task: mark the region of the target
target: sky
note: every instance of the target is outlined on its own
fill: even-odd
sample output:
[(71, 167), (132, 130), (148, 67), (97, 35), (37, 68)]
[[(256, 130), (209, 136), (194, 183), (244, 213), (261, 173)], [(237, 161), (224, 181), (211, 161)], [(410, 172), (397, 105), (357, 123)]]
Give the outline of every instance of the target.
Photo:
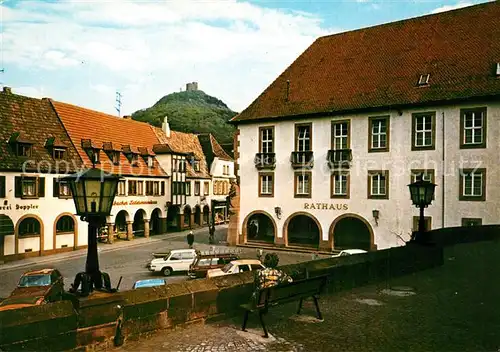
[(322, 36), (486, 2), (485, 0), (378, 0), (321, 1), (267, 0), (238, 1), (234, 0), (174, 0), (160, 1), (90, 0), (70, 1), (0, 0), (1, 31), (0, 60), (0, 84), (11, 87), (14, 93), (40, 98), (47, 97), (111, 114), (117, 115), (116, 91), (121, 93), (120, 116), (129, 115), (137, 110), (149, 107), (165, 95), (185, 89), (186, 83), (196, 81), (202, 91), (223, 100), (233, 111), (242, 111), (317, 38)]

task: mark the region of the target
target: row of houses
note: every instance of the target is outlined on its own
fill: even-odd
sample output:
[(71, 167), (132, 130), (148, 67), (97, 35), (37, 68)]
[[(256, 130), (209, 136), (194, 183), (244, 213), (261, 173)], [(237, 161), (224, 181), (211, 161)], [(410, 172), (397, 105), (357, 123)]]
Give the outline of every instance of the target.
[(247, 108), (231, 121), (238, 127), (235, 145), (235, 160), (239, 184), (240, 210), (238, 224), (230, 235), (241, 243), (321, 249), (327, 251), (346, 248), (377, 249), (403, 245), (417, 225), (419, 212), (412, 204), (407, 186), (418, 174), (437, 184), (434, 201), (425, 211), (427, 228), (498, 224), (500, 217), (500, 169), (499, 165), (500, 129), (500, 2), (494, 1), (457, 10), (321, 37), (306, 50)]
[(0, 262), (73, 250), (87, 246), (87, 224), (75, 216), (75, 208), (68, 185), (59, 179), (82, 168), (96, 167), (122, 176), (113, 207), (106, 226), (112, 238), (130, 240), (137, 236), (148, 236), (177, 230), (222, 223), (228, 220), (227, 199), (234, 177), (234, 162), (211, 134), (197, 135), (171, 130), (166, 116), (162, 128), (133, 120), (128, 116), (122, 118), (46, 98), (39, 99), (13, 94), (9, 87), (4, 87), (0, 99)]

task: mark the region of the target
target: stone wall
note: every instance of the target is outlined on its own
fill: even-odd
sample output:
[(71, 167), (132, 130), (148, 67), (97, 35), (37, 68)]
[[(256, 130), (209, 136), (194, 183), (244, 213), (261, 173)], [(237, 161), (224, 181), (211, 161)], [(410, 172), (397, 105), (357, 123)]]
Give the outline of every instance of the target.
[[(175, 283), (161, 287), (147, 288), (121, 292), (112, 295), (98, 293), (92, 297), (71, 302), (67, 301), (16, 310), (0, 312), (0, 349), (4, 351), (19, 350), (91, 350), (97, 345), (104, 347), (110, 346), (116, 341), (120, 342), (135, 339), (142, 335), (192, 322), (200, 322), (225, 315), (240, 314), (239, 306), (248, 301), (253, 289), (253, 273), (248, 273)], [(329, 278), (327, 292), (335, 292), (438, 266), (443, 264), (443, 252), (441, 247), (424, 247), (416, 245), (410, 245), (355, 256), (317, 260), (293, 265), (281, 266), (282, 269), (296, 279), (325, 275)]]
[(442, 228), (430, 231), (425, 235), (428, 236), (428, 241), (440, 246), (448, 246), (461, 243), (467, 243), (481, 241), (488, 241), (500, 239), (500, 225), (483, 225), (481, 226), (457, 227)]

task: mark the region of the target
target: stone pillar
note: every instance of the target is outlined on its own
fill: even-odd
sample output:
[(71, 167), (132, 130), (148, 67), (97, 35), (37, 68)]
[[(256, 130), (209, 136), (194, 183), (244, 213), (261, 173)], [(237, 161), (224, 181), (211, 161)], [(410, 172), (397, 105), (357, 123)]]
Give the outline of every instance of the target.
[(166, 216), (165, 218), (160, 217), (159, 220), (159, 227), (158, 232), (159, 234), (163, 234), (167, 233), (167, 220)]
[(193, 211), (190, 216), (190, 221), (191, 227), (197, 226), (197, 224), (195, 224), (194, 217), (195, 219), (195, 215)]
[[(274, 244), (279, 247), (284, 247), (286, 246), (285, 239), (284, 237), (278, 237), (278, 234), (275, 234), (275, 242)], [(278, 232), (280, 227), (277, 224), (278, 229), (277, 230)], [(284, 235), (282, 234), (281, 234), (282, 236)]]
[(179, 214), (178, 217), (179, 215), (178, 224), (178, 230), (180, 230), (184, 229), (184, 214)]
[(320, 251), (328, 252), (332, 252), (333, 248), (332, 249), (332, 245), (329, 240), (326, 240), (320, 239), (319, 248)]
[(149, 238), (150, 236), (150, 220), (148, 219), (144, 219), (144, 236), (145, 238)]
[(234, 196), (231, 199), (229, 212), (230, 210), (231, 215), (228, 227), (227, 241), (230, 246), (234, 246), (242, 243), (240, 237), (239, 225), (240, 215), (240, 195), (239, 186), (235, 184), (234, 186), (235, 188)]
[(108, 239), (108, 243), (111, 244), (114, 242), (115, 237), (114, 228), (114, 224), (112, 223), (107, 223)]
[(134, 238), (133, 229), (133, 221), (127, 221), (127, 230), (126, 239), (130, 241), (131, 240)]

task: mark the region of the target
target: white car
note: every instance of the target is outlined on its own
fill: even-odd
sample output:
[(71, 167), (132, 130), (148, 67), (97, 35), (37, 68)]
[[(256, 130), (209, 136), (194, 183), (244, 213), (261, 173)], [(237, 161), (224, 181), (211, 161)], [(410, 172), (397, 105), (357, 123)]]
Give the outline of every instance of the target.
[(265, 269), (265, 266), (258, 260), (246, 259), (241, 260), (234, 260), (227, 264), (221, 269), (212, 269), (207, 272), (207, 278), (209, 278), (239, 273), (249, 271), (253, 271), (258, 270)]
[(346, 249), (348, 250), (343, 250), (339, 253), (334, 255), (331, 256), (333, 257), (339, 257), (352, 255), (357, 254), (367, 253), (367, 251), (359, 249)]
[(168, 253), (166, 253), (165, 257), (152, 259), (147, 268), (152, 272), (161, 272), (165, 276), (170, 276), (174, 272), (187, 272), (190, 266), (193, 262), (196, 257), (196, 251), (193, 249), (182, 249), (178, 250), (173, 250)]

